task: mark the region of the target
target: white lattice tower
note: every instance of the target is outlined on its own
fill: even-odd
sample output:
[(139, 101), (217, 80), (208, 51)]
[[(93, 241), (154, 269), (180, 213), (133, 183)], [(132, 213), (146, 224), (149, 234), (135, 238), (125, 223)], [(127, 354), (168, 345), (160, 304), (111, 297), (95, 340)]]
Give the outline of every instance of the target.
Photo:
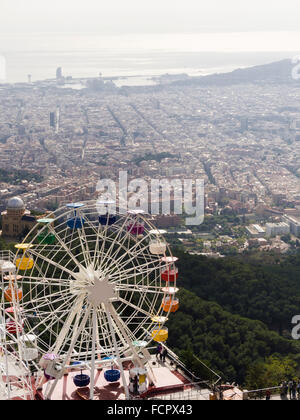
[[(0, 315), (0, 399), (5, 400), (10, 400), (17, 399), (26, 400), (33, 399), (33, 393), (30, 370), (26, 362), (22, 358), (22, 353), (24, 349), (24, 342), (22, 339), (22, 332), (18, 327), (21, 323), (20, 306), (14, 294), (11, 294), (13, 298), (11, 302), (7, 302), (5, 298), (5, 290), (7, 286), (12, 287), (11, 281), (7, 281), (7, 277), (12, 278), (16, 275), (16, 267), (13, 262), (15, 256), (10, 252), (2, 252), (0, 255), (0, 270), (1, 292)], [(16, 333), (9, 331), (8, 323), (16, 326)]]

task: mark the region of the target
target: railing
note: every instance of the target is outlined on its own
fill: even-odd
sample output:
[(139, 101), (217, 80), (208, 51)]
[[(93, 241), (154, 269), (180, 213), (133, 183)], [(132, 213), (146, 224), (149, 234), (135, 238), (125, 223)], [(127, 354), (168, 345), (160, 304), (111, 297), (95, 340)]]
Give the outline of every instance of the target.
[(266, 397), (266, 394), (268, 390), (270, 393), (270, 395), (274, 394), (279, 395), (277, 394), (281, 394), (282, 387), (280, 386), (276, 386), (278, 387), (273, 387), (265, 388), (254, 390), (247, 391), (246, 389), (244, 392), (244, 396), (248, 397), (250, 399), (260, 399), (260, 400)]
[(3, 250), (1, 251), (0, 252), (0, 260), (8, 261), (13, 263), (15, 259), (15, 255), (12, 251), (8, 250)]
[(207, 381), (203, 381), (192, 372), (188, 370), (188, 368), (183, 364), (175, 353), (166, 346), (167, 345), (162, 344), (163, 348), (166, 348), (168, 352), (167, 358), (177, 365), (175, 366), (178, 367), (189, 377), (187, 378), (192, 378), (192, 380), (198, 383), (201, 382), (207, 386), (208, 386), (208, 382)]
[[(176, 354), (171, 350), (163, 343), (159, 343), (163, 348), (167, 350), (167, 359), (171, 360), (175, 365), (176, 366), (182, 369), (182, 371), (186, 373), (189, 377), (193, 379), (193, 381), (197, 382), (201, 381), (201, 379), (197, 377), (196, 376), (196, 375), (189, 371), (186, 367), (180, 360)], [(155, 347), (151, 347), (147, 349), (149, 350), (153, 350), (157, 348)], [(149, 332), (145, 330), (145, 331), (149, 336), (150, 334)]]
[(201, 383), (192, 383), (190, 384), (191, 388), (183, 391), (174, 392), (174, 391), (169, 393), (163, 394), (159, 394), (152, 398), (149, 398), (149, 400), (155, 399), (166, 400), (209, 400), (211, 392), (211, 390), (209, 389), (203, 389), (199, 388), (203, 385), (202, 381)]
[(213, 383), (212, 384), (213, 387), (215, 387), (221, 380), (222, 379), (220, 375), (219, 375), (205, 364), (205, 363), (200, 360), (197, 356), (193, 355), (194, 358), (208, 370), (215, 376), (216, 376), (217, 380)]
[(168, 356), (167, 357), (173, 361), (179, 367), (191, 378), (193, 378), (194, 382), (199, 384), (201, 383), (209, 387), (214, 387), (221, 379), (221, 378), (218, 374), (208, 367), (205, 363), (200, 360), (194, 355), (192, 356), (200, 363), (211, 373), (216, 377), (216, 380), (213, 384), (209, 381), (204, 381), (193, 373), (187, 369), (187, 367), (183, 364), (175, 353), (171, 350), (163, 343), (161, 343), (163, 348), (166, 348), (168, 352)]
[[(216, 377), (216, 381), (215, 382), (205, 381), (198, 377), (192, 372), (188, 370), (188, 368), (184, 365), (176, 354), (163, 343), (159, 343), (163, 348), (167, 350), (167, 359), (174, 363), (176, 367), (180, 368), (187, 377), (188, 380), (192, 379), (193, 383), (197, 383), (198, 385), (202, 384), (202, 387), (205, 386), (211, 389), (213, 389), (216, 384), (221, 380), (221, 378), (218, 374), (208, 367), (205, 363), (200, 360), (194, 355), (194, 358), (200, 363), (211, 373)], [(150, 347), (152, 348), (148, 348), (148, 350), (151, 350), (156, 348), (154, 347)], [(147, 332), (149, 335), (151, 334)]]

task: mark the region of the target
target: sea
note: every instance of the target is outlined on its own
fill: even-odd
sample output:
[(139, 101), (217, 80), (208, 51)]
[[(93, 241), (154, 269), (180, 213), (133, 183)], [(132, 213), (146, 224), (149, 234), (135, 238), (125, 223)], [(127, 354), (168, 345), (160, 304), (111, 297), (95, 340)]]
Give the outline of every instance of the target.
[[(91, 35), (85, 37), (74, 35), (37, 35), (23, 36), (17, 35), (7, 36), (0, 35), (0, 64), (5, 62), (5, 80), (0, 81), (8, 83), (27, 82), (30, 74), (32, 82), (47, 79), (55, 78), (57, 68), (62, 67), (63, 75), (78, 78), (98, 77), (101, 75), (106, 78), (114, 78), (114, 82), (119, 86), (128, 85), (150, 85), (156, 83), (151, 77), (167, 74), (180, 74), (184, 73), (190, 76), (197, 76), (229, 72), (234, 70), (294, 57), (298, 52), (289, 51), (244, 51), (225, 48), (211, 51), (201, 38), (194, 36), (187, 38), (180, 42), (180, 35), (164, 37), (160, 43), (159, 36), (149, 42), (149, 37), (136, 35), (131, 37), (102, 37)], [(215, 43), (211, 48), (218, 48)]]

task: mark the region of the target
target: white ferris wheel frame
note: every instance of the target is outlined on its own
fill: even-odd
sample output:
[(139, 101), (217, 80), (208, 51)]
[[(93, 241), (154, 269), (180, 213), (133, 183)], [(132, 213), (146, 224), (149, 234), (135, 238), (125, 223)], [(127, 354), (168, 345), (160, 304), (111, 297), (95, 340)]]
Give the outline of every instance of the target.
[[(16, 312), (23, 320), (26, 333), (38, 337), (34, 344), (40, 353), (52, 353), (58, 356), (55, 364), (59, 363), (61, 370), (54, 375), (54, 381), (49, 381), (46, 396), (50, 400), (60, 378), (73, 361), (79, 362), (90, 370), (91, 374), (90, 398), (93, 399), (95, 370), (110, 363), (105, 358), (113, 358), (115, 364), (120, 370), (127, 399), (129, 395), (123, 369), (123, 362), (131, 360), (135, 366), (143, 367), (150, 357), (147, 348), (161, 331), (171, 311), (171, 305), (166, 313), (161, 302), (167, 297), (174, 299), (174, 293), (170, 294), (160, 275), (164, 269), (176, 269), (171, 251), (158, 230), (153, 225), (147, 216), (139, 213), (116, 214), (117, 220), (113, 225), (100, 225), (98, 217), (97, 202), (86, 202), (76, 208), (60, 209), (53, 214), (53, 222), (35, 227), (27, 236), (24, 241), (28, 246), (24, 258), (32, 258), (34, 262), (33, 269), (16, 272), (23, 277), (19, 284), (24, 292), (22, 302), (15, 301)], [(153, 255), (149, 250), (149, 244), (153, 239), (166, 244), (164, 255)], [(143, 235), (133, 235), (128, 226), (131, 222), (145, 227)], [(52, 245), (38, 242), (38, 236), (44, 234), (54, 235), (55, 241)], [(81, 227), (70, 229), (66, 221), (73, 217), (86, 222)], [(142, 348), (136, 347), (134, 343), (143, 342)], [(21, 249), (15, 259), (22, 258)], [(50, 337), (50, 342), (44, 338), (45, 334)], [(172, 285), (176, 291), (176, 278)], [(34, 326), (31, 322), (35, 318)]]

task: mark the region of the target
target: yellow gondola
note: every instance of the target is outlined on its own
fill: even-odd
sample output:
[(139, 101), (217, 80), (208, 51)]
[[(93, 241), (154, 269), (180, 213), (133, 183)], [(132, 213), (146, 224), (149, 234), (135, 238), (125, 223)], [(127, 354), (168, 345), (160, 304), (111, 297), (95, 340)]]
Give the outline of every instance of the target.
[(168, 337), (168, 328), (164, 327), (161, 329), (160, 330), (158, 326), (151, 331), (151, 333), (152, 337), (155, 342), (163, 342), (167, 341)]
[(168, 337), (168, 328), (164, 326), (162, 327), (161, 328), (161, 324), (167, 321), (168, 319), (169, 318), (156, 316), (152, 318), (152, 321), (159, 324), (157, 325), (159, 326), (154, 327), (151, 332), (152, 339), (156, 342), (163, 342), (167, 341)]
[(22, 257), (18, 258), (16, 261), (16, 266), (19, 270), (23, 271), (30, 270), (33, 268), (34, 262), (33, 258), (27, 255), (27, 250), (31, 248), (33, 246), (29, 244), (19, 244), (15, 245), (15, 247), (16, 249), (24, 251)]

